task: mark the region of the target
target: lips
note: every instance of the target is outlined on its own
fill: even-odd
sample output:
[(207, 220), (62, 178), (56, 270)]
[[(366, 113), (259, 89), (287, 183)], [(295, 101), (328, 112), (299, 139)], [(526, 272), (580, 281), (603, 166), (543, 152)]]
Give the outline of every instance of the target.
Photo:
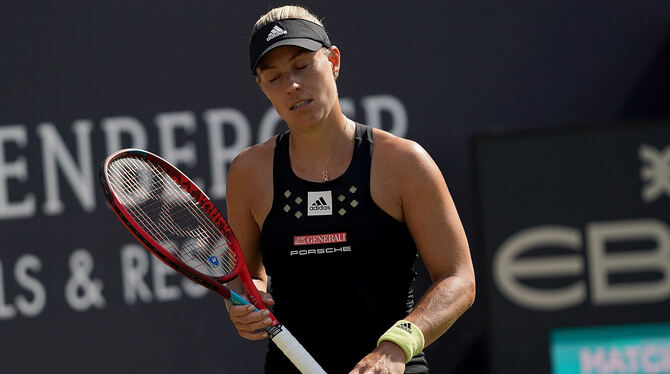
[(310, 99), (306, 99), (297, 102), (291, 106), (290, 107), (289, 109), (292, 111), (297, 110), (311, 103), (313, 101)]

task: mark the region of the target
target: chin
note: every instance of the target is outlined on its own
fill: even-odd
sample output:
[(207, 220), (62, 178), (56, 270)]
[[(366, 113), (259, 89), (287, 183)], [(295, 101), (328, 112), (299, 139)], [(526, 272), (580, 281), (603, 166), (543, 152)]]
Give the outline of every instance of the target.
[(320, 116), (309, 113), (289, 113), (289, 116), (284, 118), (290, 127), (301, 128), (311, 127), (323, 122), (325, 120), (325, 116)]

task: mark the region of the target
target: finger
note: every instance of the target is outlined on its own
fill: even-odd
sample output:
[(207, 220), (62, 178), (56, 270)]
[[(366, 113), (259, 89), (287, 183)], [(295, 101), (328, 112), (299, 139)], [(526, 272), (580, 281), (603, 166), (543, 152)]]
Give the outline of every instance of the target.
[(249, 315), (254, 312), (255, 308), (253, 305), (232, 305), (229, 310), (229, 312), (231, 319), (234, 317), (243, 317)]
[(364, 359), (357, 363), (357, 364), (354, 368), (350, 373), (351, 374), (359, 374), (366, 373), (369, 366), (366, 360), (367, 358), (366, 356)]
[(257, 340), (267, 338), (267, 333), (265, 328), (269, 326), (272, 321), (268, 318), (258, 323), (246, 324), (239, 323), (235, 324), (236, 329), (241, 336), (250, 340)]
[(271, 294), (266, 292), (260, 291), (259, 292), (262, 301), (265, 305), (270, 306), (274, 305), (274, 301)]
[(266, 294), (262, 295), (262, 300), (265, 305), (270, 306), (274, 305), (274, 300), (270, 294)]
[(246, 325), (248, 329), (256, 331), (257, 330), (264, 329), (270, 326), (273, 320), (269, 317), (270, 313), (267, 309), (261, 311), (255, 312), (247, 317), (249, 322)]
[(255, 341), (264, 339), (268, 337), (267, 332), (263, 330), (261, 331), (242, 331), (238, 330), (238, 334), (242, 337), (249, 340)]
[(239, 330), (254, 331), (268, 327), (273, 321), (269, 318), (270, 312), (266, 309), (252, 312), (248, 309), (237, 310), (233, 311), (231, 307), (231, 320)]

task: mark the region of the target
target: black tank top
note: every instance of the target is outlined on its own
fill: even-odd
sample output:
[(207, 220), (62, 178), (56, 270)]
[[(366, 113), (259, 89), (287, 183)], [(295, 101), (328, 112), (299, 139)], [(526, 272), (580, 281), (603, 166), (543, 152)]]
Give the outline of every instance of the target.
[[(417, 250), (406, 225), (391, 217), (373, 202), (370, 191), (370, 175), (373, 146), (372, 128), (356, 123), (355, 144), (351, 163), (343, 175), (335, 179), (321, 183), (307, 181), (297, 177), (292, 171), (289, 155), (289, 131), (277, 136), (273, 166), (273, 201), (271, 209), (264, 222), (261, 234), (261, 251), (266, 272), (271, 278), (270, 290), (275, 301), (274, 314), (305, 347), (329, 374), (348, 373), (361, 359), (375, 348), (377, 340), (394, 322), (405, 317), (414, 307), (413, 289), (415, 276), (414, 265), (417, 258)], [(269, 345), (265, 368), (266, 373), (299, 373), (273, 343)], [(426, 363), (422, 353), (407, 364), (406, 373), (428, 373)]]

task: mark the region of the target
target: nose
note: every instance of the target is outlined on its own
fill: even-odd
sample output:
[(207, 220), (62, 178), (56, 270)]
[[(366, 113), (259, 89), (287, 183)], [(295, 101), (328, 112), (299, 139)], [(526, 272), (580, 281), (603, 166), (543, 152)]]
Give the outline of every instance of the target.
[(297, 78), (293, 74), (289, 74), (291, 75), (288, 75), (287, 93), (292, 93), (299, 90), (301, 88), (301, 84)]

